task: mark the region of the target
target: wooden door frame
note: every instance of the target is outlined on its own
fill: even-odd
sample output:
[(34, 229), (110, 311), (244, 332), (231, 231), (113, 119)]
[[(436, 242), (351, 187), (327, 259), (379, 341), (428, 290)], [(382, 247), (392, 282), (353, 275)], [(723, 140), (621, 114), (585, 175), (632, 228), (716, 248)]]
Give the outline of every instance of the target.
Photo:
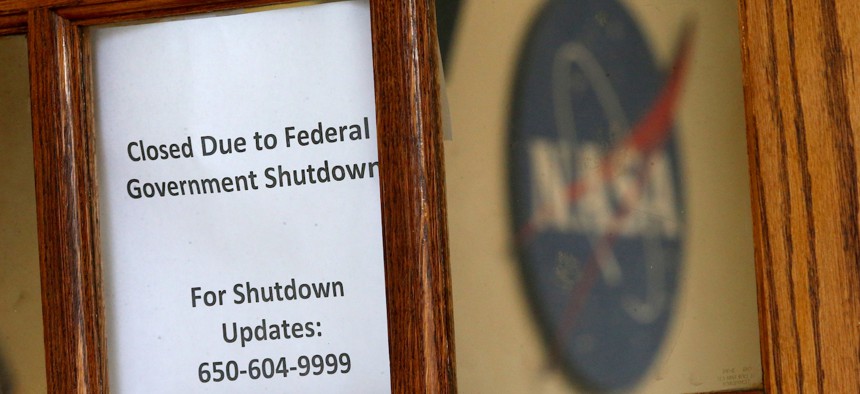
[[(739, 8), (752, 197), (763, 368), (765, 393), (860, 391), (860, 234), (856, 133), (858, 87), (854, 77), (860, 73), (860, 62), (853, 62), (853, 49), (860, 46), (860, 7), (851, 0), (739, 0)], [(274, 0), (181, 1), (177, 0), (0, 0), (0, 34), (28, 33), (40, 256), (48, 387), (50, 392), (109, 392), (98, 232), (98, 185), (95, 177), (89, 75), (89, 51), (84, 28), (90, 25), (281, 3)], [(438, 91), (433, 0), (371, 0), (377, 104), (392, 381), (395, 392), (456, 392)]]
[(856, 27), (860, 9), (854, 0), (739, 0), (747, 129), (759, 304), (760, 333), (765, 387), (768, 392), (800, 392), (809, 393), (860, 392), (860, 223), (858, 219), (858, 129), (857, 77), (860, 73), (860, 63), (853, 61), (853, 54), (860, 46), (860, 30)]

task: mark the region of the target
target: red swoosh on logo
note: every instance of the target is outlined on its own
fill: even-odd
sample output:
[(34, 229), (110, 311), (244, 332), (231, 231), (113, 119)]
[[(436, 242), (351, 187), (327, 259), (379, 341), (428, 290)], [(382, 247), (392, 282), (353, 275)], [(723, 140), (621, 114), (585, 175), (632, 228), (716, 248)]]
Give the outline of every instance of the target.
[[(682, 35), (680, 48), (673, 61), (672, 72), (667, 82), (656, 99), (650, 111), (633, 126), (629, 135), (613, 148), (601, 161), (599, 168), (599, 172), (603, 181), (608, 181), (614, 175), (613, 160), (617, 155), (624, 154), (627, 149), (632, 149), (640, 152), (647, 156), (659, 148), (668, 140), (676, 106), (682, 84), (688, 68), (690, 48), (692, 39), (692, 28), (686, 26)], [(540, 207), (531, 217), (527, 223), (518, 230), (517, 240), (521, 244), (528, 244), (538, 229), (538, 221), (546, 207)], [(583, 196), (588, 189), (585, 179), (577, 179), (569, 184), (566, 189), (568, 202), (573, 203)]]

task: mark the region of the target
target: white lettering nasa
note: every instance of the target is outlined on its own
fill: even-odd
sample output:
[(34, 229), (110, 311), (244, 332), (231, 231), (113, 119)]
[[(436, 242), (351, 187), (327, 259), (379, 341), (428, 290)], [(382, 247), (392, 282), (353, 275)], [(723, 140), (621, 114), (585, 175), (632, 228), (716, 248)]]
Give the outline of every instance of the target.
[[(533, 180), (533, 223), (539, 231), (550, 228), (560, 231), (577, 231), (594, 235), (605, 235), (611, 231), (623, 237), (629, 237), (658, 234), (672, 239), (678, 236), (679, 224), (672, 173), (665, 152), (656, 152), (649, 157), (647, 173), (641, 171), (643, 154), (635, 149), (625, 149), (619, 152), (610, 152), (609, 165), (603, 165), (605, 151), (598, 144), (584, 143), (574, 147), (564, 141), (552, 141), (544, 139), (536, 139), (531, 142), (529, 149)], [(602, 179), (606, 170), (612, 172), (607, 180)], [(640, 176), (648, 178), (640, 182)]]

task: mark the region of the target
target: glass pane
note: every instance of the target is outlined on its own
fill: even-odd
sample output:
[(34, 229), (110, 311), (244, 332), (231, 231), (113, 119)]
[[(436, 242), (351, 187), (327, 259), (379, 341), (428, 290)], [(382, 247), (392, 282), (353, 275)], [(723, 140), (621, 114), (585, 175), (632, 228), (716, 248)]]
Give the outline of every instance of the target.
[(375, 101), (368, 1), (345, 1), (237, 12), (229, 14), (93, 29), (95, 106), (108, 347), (113, 392), (390, 392), (387, 325), (378, 174)]
[(456, 15), (451, 48), (444, 58), (453, 137), (445, 146), (457, 354), (458, 380), (462, 392), (529, 393), (622, 392), (651, 393), (705, 392), (758, 387), (761, 381), (752, 233), (736, 2), (728, 1), (638, 0), (554, 0), (513, 2), (463, 1), (456, 13), (440, 12), (440, 19)]
[(30, 111), (27, 42), (24, 36), (0, 37), (0, 169), (0, 217), (0, 393), (34, 393), (46, 391), (41, 301), (40, 272), (38, 249), (34, 170)]

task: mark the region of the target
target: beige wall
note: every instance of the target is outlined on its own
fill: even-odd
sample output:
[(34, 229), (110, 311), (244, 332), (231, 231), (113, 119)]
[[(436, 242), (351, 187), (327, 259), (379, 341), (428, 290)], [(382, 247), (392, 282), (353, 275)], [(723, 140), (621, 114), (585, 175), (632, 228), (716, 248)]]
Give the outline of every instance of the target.
[[(761, 381), (747, 166), (737, 19), (735, 1), (630, 0), (626, 3), (645, 31), (661, 65), (669, 63), (683, 19), (694, 19), (697, 27), (692, 64), (677, 120), (684, 172), (687, 227), (686, 258), (674, 317), (666, 343), (648, 376), (634, 391), (644, 393), (700, 392), (757, 386)], [(543, 1), (537, 0), (500, 1), (480, 0), (465, 2), (447, 72), (447, 87), (454, 137), (445, 146), (459, 389), (465, 393), (555, 393), (576, 392), (548, 358), (528, 305), (513, 248), (505, 171), (505, 149), (508, 113), (515, 62), (528, 27)], [(732, 369), (750, 374), (749, 379), (730, 379)]]
[(39, 265), (38, 257), (34, 184), (32, 139), (30, 120), (26, 41), (23, 36), (10, 37), (0, 37), (0, 170), (0, 252), (0, 362), (5, 375), (0, 376), (0, 393), (12, 387), (11, 393), (33, 393), (46, 392)]

